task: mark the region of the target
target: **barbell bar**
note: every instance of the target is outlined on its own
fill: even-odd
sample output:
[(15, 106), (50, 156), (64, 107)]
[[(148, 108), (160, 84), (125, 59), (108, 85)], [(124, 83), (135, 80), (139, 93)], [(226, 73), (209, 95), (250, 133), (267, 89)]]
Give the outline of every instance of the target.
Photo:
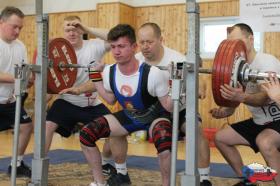
[[(248, 81), (252, 81), (263, 80), (266, 78), (269, 78), (269, 74), (271, 74), (266, 72), (261, 72), (257, 70), (253, 70), (248, 68), (248, 69), (245, 70), (249, 72), (245, 72), (245, 77), (244, 77), (245, 79), (244, 80), (248, 82)], [(272, 72), (273, 76), (278, 78), (280, 81), (280, 74), (275, 74), (277, 73)]]
[[(199, 73), (210, 74), (212, 74), (212, 69), (203, 68), (199, 68)], [(155, 66), (161, 70), (164, 70), (168, 71), (171, 69), (169, 67), (165, 66)], [(187, 63), (184, 61), (182, 62), (178, 62), (181, 63)], [(188, 67), (189, 66), (185, 67), (188, 68)], [(176, 63), (178, 63), (177, 61)]]
[(94, 64), (85, 65), (75, 64), (65, 64), (64, 62), (60, 62), (58, 65), (58, 69), (59, 67), (62, 72), (65, 68), (90, 68), (94, 67)]
[[(223, 40), (217, 50), (213, 63), (212, 69), (202, 68), (198, 69), (199, 73), (210, 74), (212, 75), (212, 91), (214, 100), (218, 106), (236, 107), (240, 103), (230, 101), (223, 98), (220, 91), (220, 86), (226, 84), (236, 87), (239, 81), (244, 87), (248, 81), (253, 81), (262, 80), (265, 78), (269, 77), (269, 73), (252, 70), (247, 63), (247, 57), (245, 44), (240, 40)], [(65, 38), (57, 38), (50, 41), (49, 46), (49, 57), (48, 80), (47, 86), (48, 88), (48, 93), (55, 94), (66, 88), (72, 87), (76, 79), (77, 73), (77, 68), (90, 68), (95, 64), (83, 65), (77, 64), (77, 59), (74, 48), (72, 46)], [(177, 62), (173, 64), (181, 63), (185, 64), (186, 71), (191, 71), (191, 67), (185, 62)], [(161, 66), (156, 66), (162, 70), (169, 70), (169, 67)], [(36, 60), (36, 56), (34, 53), (33, 64)], [(280, 79), (279, 73), (274, 75)]]

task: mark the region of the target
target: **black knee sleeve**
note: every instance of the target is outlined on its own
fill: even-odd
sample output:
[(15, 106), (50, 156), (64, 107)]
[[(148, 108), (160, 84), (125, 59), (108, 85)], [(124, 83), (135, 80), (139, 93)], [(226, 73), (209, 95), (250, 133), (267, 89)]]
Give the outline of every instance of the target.
[(95, 147), (96, 146), (95, 142), (99, 139), (102, 138), (109, 137), (110, 133), (110, 128), (108, 123), (105, 117), (102, 116), (89, 123), (84, 127), (82, 129), (80, 132), (80, 141), (83, 145), (91, 147)]
[(171, 152), (172, 134), (172, 126), (170, 122), (165, 120), (162, 120), (155, 124), (155, 125), (152, 131), (152, 136), (154, 143), (155, 146), (158, 152), (159, 153), (160, 153), (166, 150), (170, 150)]

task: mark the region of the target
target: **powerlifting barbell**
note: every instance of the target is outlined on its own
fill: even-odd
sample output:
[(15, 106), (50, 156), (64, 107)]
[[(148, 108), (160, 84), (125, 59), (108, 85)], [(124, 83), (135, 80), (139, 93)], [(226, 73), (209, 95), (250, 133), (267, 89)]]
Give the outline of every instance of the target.
[[(219, 46), (214, 58), (213, 65), (212, 69), (200, 68), (198, 70), (199, 73), (212, 74), (212, 91), (214, 100), (216, 104), (220, 106), (235, 107), (239, 105), (239, 102), (236, 102), (224, 99), (221, 95), (220, 86), (226, 84), (230, 85), (233, 87), (237, 87), (238, 82), (240, 82), (244, 88), (246, 86), (247, 82), (252, 81), (262, 80), (269, 77), (269, 73), (250, 69), (247, 62), (246, 47), (244, 43), (240, 40), (223, 40)], [(161, 69), (168, 70), (169, 67), (158, 67)], [(280, 74), (273, 74), (279, 79), (280, 79)], [(186, 65), (186, 69), (191, 68), (190, 66)], [(187, 64), (187, 62), (179, 62), (182, 63)]]
[[(239, 81), (244, 87), (248, 81), (252, 81), (261, 80), (269, 76), (269, 74), (264, 72), (260, 72), (255, 70), (251, 70), (246, 62), (247, 61), (246, 48), (244, 43), (240, 40), (223, 40), (219, 46), (214, 58), (213, 65), (212, 69), (199, 68), (199, 73), (212, 74), (212, 91), (214, 99), (217, 105), (221, 106), (225, 106), (232, 107), (238, 106), (239, 103), (227, 100), (222, 97), (220, 90), (220, 86), (226, 84), (236, 87)], [(52, 93), (55, 94), (66, 88), (72, 87), (76, 79), (77, 73), (77, 68), (90, 68), (92, 64), (88, 65), (81, 65), (77, 64), (77, 58), (75, 54), (75, 51), (71, 44), (65, 39), (61, 38), (57, 38), (50, 41), (49, 46), (49, 62), (50, 64), (48, 69), (47, 82), (48, 93)], [(36, 54), (34, 54), (33, 62), (37, 61), (36, 60)], [(161, 69), (166, 70), (166, 67), (157, 66)], [(279, 79), (280, 79), (280, 75), (276, 75)]]

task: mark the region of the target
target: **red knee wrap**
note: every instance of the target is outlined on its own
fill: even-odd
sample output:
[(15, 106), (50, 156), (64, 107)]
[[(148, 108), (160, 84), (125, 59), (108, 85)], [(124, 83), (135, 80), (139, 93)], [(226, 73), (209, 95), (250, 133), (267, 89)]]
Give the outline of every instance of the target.
[(84, 127), (82, 129), (80, 132), (80, 141), (83, 145), (91, 147), (95, 147), (96, 146), (95, 142), (99, 139), (102, 138), (109, 137), (110, 133), (110, 128), (108, 123), (105, 117), (102, 116), (89, 123)]
[(172, 126), (170, 122), (165, 120), (162, 120), (155, 124), (155, 125), (152, 131), (152, 136), (154, 143), (155, 146), (158, 152), (159, 153), (160, 153), (166, 150), (171, 150), (172, 136)]

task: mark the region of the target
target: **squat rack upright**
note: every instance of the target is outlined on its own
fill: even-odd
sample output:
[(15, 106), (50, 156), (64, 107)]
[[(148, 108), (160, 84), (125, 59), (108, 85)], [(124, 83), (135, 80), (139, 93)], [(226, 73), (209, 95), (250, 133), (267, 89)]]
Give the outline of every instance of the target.
[[(185, 171), (181, 178), (181, 185), (195, 186), (199, 186), (199, 175), (197, 169), (197, 147), (198, 141), (197, 137), (198, 129), (197, 125), (198, 121), (197, 117), (198, 109), (198, 68), (200, 60), (199, 53), (199, 7), (195, 0), (186, 0), (186, 9), (188, 16), (188, 23), (187, 27), (189, 31), (188, 34), (188, 52), (186, 56), (186, 63), (191, 68), (187, 68), (186, 85), (186, 99), (187, 103), (186, 112), (186, 137), (187, 141), (186, 146), (186, 150)], [(36, 18), (38, 35), (37, 46), (37, 60), (34, 72), (36, 73), (35, 84), (35, 105), (34, 146), (34, 155), (32, 161), (32, 174), (31, 181), (27, 186), (47, 186), (48, 180), (48, 172), (49, 160), (46, 156), (45, 151), (45, 126), (46, 110), (45, 112), (46, 104), (47, 82), (48, 54), (48, 15), (43, 13), (43, 0), (36, 0)], [(176, 185), (176, 180), (173, 176), (171, 179), (171, 185)], [(172, 160), (172, 169), (176, 168)], [(15, 181), (12, 180), (12, 186), (15, 186)], [(180, 86), (178, 86), (179, 91), (180, 91)]]

